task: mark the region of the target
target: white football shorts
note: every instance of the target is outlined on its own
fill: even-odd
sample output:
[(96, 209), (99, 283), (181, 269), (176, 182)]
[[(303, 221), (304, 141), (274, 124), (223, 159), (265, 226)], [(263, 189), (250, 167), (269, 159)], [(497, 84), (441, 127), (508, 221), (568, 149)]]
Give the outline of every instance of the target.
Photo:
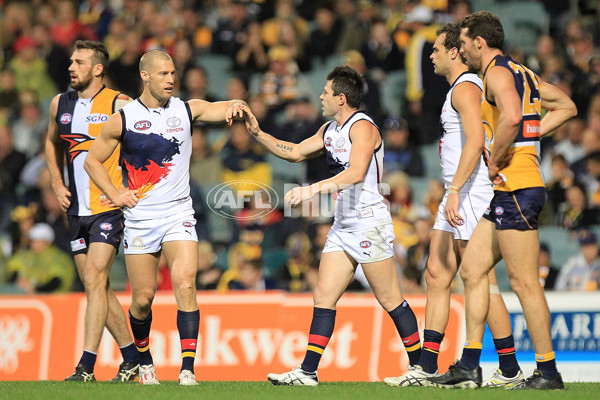
[(328, 234), (326, 243), (322, 252), (326, 253), (338, 251), (346, 251), (357, 262), (361, 264), (365, 264), (385, 260), (394, 256), (393, 248), (394, 236), (393, 224), (386, 224), (381, 226), (355, 231), (342, 231), (332, 228)]
[(170, 241), (198, 241), (197, 234), (195, 228), (196, 222), (193, 209), (182, 212), (162, 218), (139, 220), (135, 220), (125, 219), (124, 238), (124, 254), (145, 254), (158, 252), (161, 248), (162, 243)]
[(463, 219), (462, 224), (455, 228), (450, 225), (447, 220), (444, 212), (446, 204), (448, 193), (446, 193), (438, 208), (436, 219), (433, 229), (449, 232), (454, 234), (454, 239), (469, 240), (479, 220), (489, 206), (493, 195), (493, 189), (488, 191), (469, 192), (459, 193), (460, 201), (458, 213)]

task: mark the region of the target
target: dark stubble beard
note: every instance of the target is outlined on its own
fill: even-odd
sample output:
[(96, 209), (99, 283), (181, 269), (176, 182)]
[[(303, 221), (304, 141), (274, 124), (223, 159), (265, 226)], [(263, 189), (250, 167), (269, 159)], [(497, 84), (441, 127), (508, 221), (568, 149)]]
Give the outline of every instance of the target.
[(81, 92), (88, 88), (91, 83), (92, 79), (92, 77), (91, 73), (81, 79), (76, 83), (72, 83), (71, 86), (74, 90)]

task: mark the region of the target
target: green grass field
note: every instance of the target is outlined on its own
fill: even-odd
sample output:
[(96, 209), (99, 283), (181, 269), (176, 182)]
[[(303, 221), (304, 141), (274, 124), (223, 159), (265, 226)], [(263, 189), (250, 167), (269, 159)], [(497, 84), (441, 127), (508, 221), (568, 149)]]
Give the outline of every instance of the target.
[(600, 383), (567, 383), (565, 391), (511, 391), (499, 389), (451, 390), (428, 388), (391, 388), (382, 383), (351, 382), (323, 382), (317, 387), (288, 387), (274, 386), (267, 382), (202, 382), (197, 387), (181, 387), (174, 381), (162, 382), (160, 386), (141, 386), (137, 384), (114, 384), (103, 382), (89, 384), (69, 382), (47, 381), (43, 382), (0, 382), (0, 399), (5, 400), (25, 399), (56, 400), (85, 400), (108, 399), (146, 400), (211, 399), (228, 400), (226, 399), (243, 400), (280, 399), (303, 400), (330, 399), (375, 399), (379, 400), (392, 399), (428, 400), (432, 399), (459, 400), (482, 399), (487, 400), (554, 399), (569, 400), (574, 399), (583, 400), (600, 398)]

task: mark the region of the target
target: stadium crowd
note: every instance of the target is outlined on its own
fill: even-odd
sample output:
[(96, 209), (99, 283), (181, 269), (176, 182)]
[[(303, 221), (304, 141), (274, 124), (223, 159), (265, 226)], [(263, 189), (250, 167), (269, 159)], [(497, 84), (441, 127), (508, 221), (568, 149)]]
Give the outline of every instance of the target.
[[(287, 0), (171, 0), (163, 2), (148, 0), (52, 0), (0, 1), (0, 280), (3, 289), (28, 293), (83, 290), (71, 262), (68, 223), (52, 190), (44, 152), (49, 103), (55, 94), (68, 90), (71, 47), (77, 39), (99, 40), (109, 49), (110, 61), (105, 84), (136, 99), (142, 91), (138, 65), (142, 53), (159, 47), (171, 55), (177, 68), (176, 95), (184, 100), (195, 98), (209, 100), (245, 99), (265, 130), (286, 141), (299, 142), (311, 135), (324, 123), (317, 100), (331, 66), (345, 63), (365, 76), (364, 107), (381, 129), (385, 140), (384, 182), (394, 221), (396, 258), (404, 293), (424, 293), (424, 273), (435, 212), (445, 192), (436, 162), (440, 110), (449, 87), (444, 79), (434, 74), (429, 58), (439, 24), (459, 20), (470, 12), (490, 7), (533, 6), (548, 23), (533, 27), (533, 36), (521, 35), (532, 43), (508, 40), (506, 52), (570, 95), (579, 110), (578, 116), (541, 141), (542, 165), (547, 187), (547, 202), (540, 220), (541, 226), (563, 231), (581, 247), (565, 265), (554, 266), (549, 256), (557, 242), (542, 243), (540, 282), (549, 290), (597, 290), (600, 282), (600, 258), (596, 234), (600, 218), (600, 3), (582, 0), (574, 2), (489, 0), (349, 0), (327, 1)], [(315, 286), (319, 259), (332, 220), (330, 212), (287, 213), (281, 200), (268, 215), (262, 212), (267, 193), (258, 188), (270, 187), (281, 196), (284, 184), (312, 183), (326, 178), (328, 169), (324, 157), (302, 165), (288, 166), (266, 153), (248, 134), (242, 121), (228, 127), (224, 124), (196, 124), (192, 136), (191, 184), (200, 242), (197, 287), (202, 290), (266, 290), (310, 291)], [(216, 212), (209, 193), (220, 184), (234, 181), (255, 182), (242, 189), (258, 192), (228, 219)], [(159, 271), (159, 289), (171, 289), (168, 267), (162, 262)], [(368, 290), (364, 276), (358, 273), (350, 290)], [(122, 258), (118, 258), (113, 268), (124, 270)], [(321, 198), (321, 206), (332, 199)]]

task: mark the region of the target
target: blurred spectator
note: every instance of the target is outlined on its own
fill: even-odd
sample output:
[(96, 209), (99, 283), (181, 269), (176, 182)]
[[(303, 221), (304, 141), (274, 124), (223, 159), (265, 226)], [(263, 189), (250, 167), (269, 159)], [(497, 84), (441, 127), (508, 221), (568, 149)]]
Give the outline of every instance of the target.
[(14, 101), (20, 96), (16, 86), (15, 75), (13, 71), (9, 69), (0, 70), (0, 124), (7, 123), (3, 120), (9, 119), (18, 113), (18, 102)]
[(390, 204), (390, 210), (393, 218), (396, 217), (401, 221), (412, 222), (416, 219), (417, 211), (413, 203), (413, 194), (410, 182), (410, 177), (405, 173), (401, 171), (397, 171), (387, 175), (384, 179), (384, 182), (388, 185), (389, 191), (387, 197)]
[(590, 196), (590, 202), (591, 206), (596, 207), (600, 207), (600, 150), (594, 152), (587, 156), (585, 160), (586, 174), (584, 181), (587, 185), (588, 192)]
[(566, 192), (574, 183), (574, 176), (568, 165), (564, 156), (557, 154), (552, 156), (551, 171), (550, 180), (546, 182), (548, 197), (548, 202), (552, 209), (553, 215), (557, 212), (566, 200)]
[(265, 103), (270, 109), (279, 110), (287, 103), (299, 97), (306, 96), (310, 96), (309, 86), (299, 72), (296, 63), (291, 57), (290, 50), (283, 46), (275, 46), (268, 51), (269, 61), (269, 68), (261, 77), (259, 92)]
[(542, 34), (538, 36), (536, 43), (536, 49), (535, 53), (527, 56), (525, 63), (532, 70), (539, 75), (541, 75), (544, 69), (543, 67), (545, 62), (548, 58), (556, 55), (556, 48), (554, 39), (550, 35), (546, 34)]
[(50, 32), (50, 28), (42, 24), (38, 24), (33, 27), (32, 36), (36, 42), (39, 55), (46, 63), (48, 72), (54, 84), (60, 93), (67, 90), (70, 80), (68, 69), (70, 65), (69, 56), (64, 49), (56, 44), (52, 39)]
[(556, 290), (583, 291), (597, 291), (600, 283), (600, 264), (599, 251), (596, 234), (592, 231), (584, 230), (578, 233), (578, 239), (581, 253), (570, 258), (566, 264), (561, 269), (555, 285)]
[(14, 141), (14, 149), (19, 152), (24, 154), (28, 159), (32, 157), (40, 151), (43, 138), (47, 127), (47, 118), (42, 116), (39, 104), (35, 93), (31, 91), (21, 91), (19, 98), (20, 110), (18, 118), (13, 124), (12, 128)]
[(337, 47), (342, 29), (342, 22), (339, 20), (334, 12), (332, 3), (328, 2), (320, 2), (315, 10), (314, 17), (316, 25), (315, 29), (310, 33), (310, 44), (308, 48), (308, 53), (313, 64), (317, 62), (324, 63), (328, 57), (335, 54), (339, 54)]
[(383, 134), (385, 145), (385, 159), (383, 165), (384, 174), (391, 173), (397, 171), (402, 171), (411, 176), (425, 176), (425, 166), (421, 155), (419, 149), (409, 142), (409, 134), (407, 122), (399, 117), (389, 117), (383, 123)]
[(562, 154), (570, 165), (571, 164), (585, 156), (585, 150), (582, 145), (583, 132), (586, 126), (585, 121), (579, 118), (574, 118), (566, 123), (567, 127), (567, 137), (556, 144), (553, 149), (555, 154)]
[(429, 255), (429, 247), (431, 236), (431, 229), (432, 227), (429, 220), (424, 218), (419, 218), (414, 222), (415, 231), (418, 241), (417, 243), (407, 249), (407, 259), (408, 263), (407, 270), (404, 274), (410, 277), (414, 277), (419, 285), (422, 285), (423, 281), (423, 275), (426, 268)]
[[(220, 153), (224, 168), (222, 176), (222, 182), (237, 181), (241, 181), (258, 182), (266, 185), (270, 185), (272, 180), (272, 173), (271, 166), (264, 161), (264, 152), (261, 146), (252, 139), (248, 133), (243, 121), (235, 121), (229, 128), (228, 126), (228, 131), (230, 138), (223, 148)], [(256, 186), (250, 182), (244, 187), (238, 187), (238, 190), (253, 190)]]
[(259, 259), (249, 259), (251, 260), (246, 260), (241, 263), (238, 268), (238, 278), (229, 283), (229, 289), (236, 290), (247, 290), (257, 292), (263, 292), (266, 290), (278, 289), (276, 282), (272, 279), (264, 276), (263, 267), (263, 262)]
[(13, 47), (15, 52), (15, 56), (10, 61), (8, 65), (14, 75), (17, 90), (22, 91), (28, 90), (34, 92), (42, 103), (49, 103), (49, 99), (55, 94), (56, 88), (48, 72), (48, 66), (45, 60), (38, 55), (37, 48), (37, 44), (33, 38), (29, 36), (20, 36), (15, 42)]
[(38, 209), (37, 204), (33, 203), (26, 206), (20, 205), (15, 207), (10, 213), (10, 217), (13, 222), (11, 234), (12, 235), (11, 250), (13, 254), (20, 250), (26, 250), (29, 246), (29, 239), (28, 232), (35, 223)]
[(434, 13), (428, 8), (418, 4), (405, 16), (405, 20), (413, 34), (409, 43), (406, 55), (407, 84), (406, 97), (409, 103), (409, 114), (407, 118), (411, 134), (415, 134), (414, 140), (420, 144), (429, 144), (440, 138), (439, 117), (446, 93), (450, 88), (445, 78), (434, 73), (433, 65), (429, 58), (432, 53), (436, 34), (437, 25), (431, 24)]
[(349, 67), (355, 70), (363, 77), (364, 85), (364, 94), (362, 100), (361, 109), (365, 110), (366, 113), (372, 117), (377, 126), (381, 126), (384, 118), (385, 118), (385, 111), (381, 103), (381, 91), (378, 82), (372, 78), (368, 71), (364, 58), (360, 52), (355, 50), (350, 50), (344, 53), (344, 63)]
[(98, 40), (102, 41), (108, 32), (110, 23), (113, 17), (113, 14), (111, 9), (104, 0), (83, 0), (79, 7), (79, 22), (90, 29), (93, 30)]
[(215, 290), (223, 271), (214, 264), (217, 258), (209, 241), (199, 241), (198, 245), (199, 259), (198, 268), (196, 276), (196, 290)]
[(335, 2), (336, 14), (340, 17), (343, 25), (338, 44), (338, 51), (345, 52), (349, 50), (359, 51), (367, 40), (373, 19), (377, 9), (371, 0), (361, 0), (357, 2), (350, 0), (339, 0)]
[(556, 279), (560, 271), (560, 269), (552, 264), (550, 248), (546, 242), (540, 242), (539, 261), (539, 279), (540, 283), (544, 288), (546, 290), (553, 290), (555, 286)]
[(572, 163), (571, 163), (570, 167), (574, 174), (576, 180), (583, 183), (587, 183), (590, 181), (596, 181), (596, 178), (600, 176), (595, 177), (589, 174), (587, 166), (590, 156), (594, 153), (600, 151), (600, 134), (592, 129), (586, 127), (582, 134), (581, 146), (584, 148), (585, 155)]
[(57, 197), (49, 187), (41, 192), (42, 212), (44, 216), (43, 220), (52, 227), (55, 237), (54, 244), (61, 250), (68, 254), (71, 252), (70, 233), (67, 216), (61, 209)]
[(180, 94), (187, 91), (186, 81), (185, 78), (189, 70), (195, 66), (192, 43), (186, 39), (178, 39), (174, 44), (172, 57), (175, 67), (176, 72), (175, 85), (176, 89)]
[(206, 70), (201, 65), (191, 65), (187, 72), (183, 78), (181, 98), (185, 100), (196, 99), (202, 99), (210, 102), (217, 101), (216, 97), (208, 92), (208, 79)]
[(248, 102), (249, 96), (248, 89), (246, 81), (242, 78), (238, 76), (233, 76), (228, 80), (227, 89), (227, 100), (236, 99), (240, 99)]
[(276, 276), (281, 288), (293, 292), (300, 292), (310, 290), (304, 276), (314, 262), (314, 258), (310, 250), (311, 245), (308, 236), (303, 232), (297, 232), (290, 235), (285, 246), (289, 257), (286, 263), (280, 267)]
[(441, 180), (437, 179), (430, 179), (428, 188), (423, 197), (422, 202), (422, 208), (419, 213), (421, 217), (428, 217), (432, 227), (435, 222), (439, 206), (446, 192), (444, 184)]
[(196, 53), (204, 54), (210, 51), (212, 40), (212, 32), (205, 24), (205, 18), (194, 10), (192, 7), (185, 7), (182, 12), (183, 25), (180, 30), (177, 36), (186, 38), (192, 42)]
[(102, 41), (109, 53), (109, 58), (112, 60), (117, 59), (123, 52), (126, 47), (125, 38), (128, 33), (133, 32), (138, 32), (135, 30), (130, 30), (124, 18), (117, 16), (111, 20), (108, 32)]
[(75, 269), (74, 264), (70, 256), (53, 245), (54, 233), (51, 227), (44, 223), (34, 224), (28, 232), (30, 242), (29, 249), (20, 250), (8, 259), (7, 264), (8, 273), (20, 288), (29, 293), (67, 292), (71, 290), (75, 276)]
[(268, 65), (267, 49), (262, 42), (261, 37), (261, 25), (257, 22), (250, 22), (246, 32), (240, 35), (240, 47), (235, 54), (234, 65), (233, 69), (248, 79), (252, 74), (265, 71)]
[(382, 80), (385, 74), (392, 71), (404, 69), (404, 62), (405, 58), (404, 54), (398, 47), (396, 43), (393, 39), (384, 21), (378, 20), (372, 24), (367, 42), (361, 47), (361, 52), (364, 57), (367, 68), (381, 80)]
[(54, 42), (68, 51), (73, 43), (77, 40), (97, 40), (96, 36), (93, 31), (79, 22), (77, 18), (77, 11), (73, 2), (69, 0), (59, 0), (56, 4), (56, 19), (54, 24), (51, 29), (51, 35)]
[(599, 212), (598, 208), (590, 208), (588, 204), (588, 198), (585, 189), (581, 184), (576, 183), (567, 189), (565, 194), (566, 198), (566, 202), (559, 208), (557, 218), (558, 216), (559, 226), (572, 230), (576, 230), (580, 228), (600, 223)]
[(142, 54), (141, 49), (142, 38), (139, 32), (135, 31), (128, 31), (124, 38), (124, 46), (123, 51), (117, 59), (111, 59), (108, 66), (107, 73), (108, 86), (116, 90), (118, 90), (134, 99), (140, 96), (142, 89), (142, 83), (139, 70), (139, 62)]
[(22, 153), (16, 150), (13, 145), (13, 135), (9, 126), (5, 125), (0, 125), (0, 230), (4, 231), (7, 230), (9, 223), (8, 217), (17, 200), (17, 190), (18, 179), (21, 172), (26, 163), (26, 156)]
[(196, 124), (193, 128), (192, 135), (192, 152), (190, 164), (190, 175), (191, 181), (201, 186), (205, 185), (216, 184), (221, 181), (222, 168), (222, 161), (220, 156), (213, 150), (208, 141), (207, 133), (205, 127)]
[(145, 27), (149, 32), (149, 34), (142, 43), (142, 52), (144, 53), (151, 50), (158, 49), (162, 50), (173, 56), (175, 48), (174, 47), (177, 39), (175, 31), (172, 26), (169, 25), (169, 17), (156, 10), (155, 9), (151, 19), (151, 23)]
[(228, 10), (228, 15), (224, 15), (218, 20), (217, 25), (212, 34), (211, 52), (215, 54), (222, 54), (230, 56), (233, 62), (235, 60), (235, 56), (242, 44), (243, 39), (247, 34), (246, 30), (248, 25), (247, 6), (245, 1), (241, 0), (232, 0)]

